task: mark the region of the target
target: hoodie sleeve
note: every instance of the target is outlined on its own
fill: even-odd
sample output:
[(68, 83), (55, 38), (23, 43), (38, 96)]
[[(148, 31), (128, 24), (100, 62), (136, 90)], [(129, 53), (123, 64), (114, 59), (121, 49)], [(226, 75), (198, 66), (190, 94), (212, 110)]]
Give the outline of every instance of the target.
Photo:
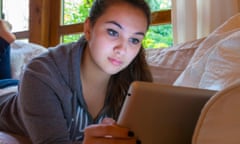
[[(28, 67), (23, 77), (22, 82), (20, 86), (19, 93), (19, 102), (20, 112), (23, 120), (24, 126), (30, 138), (34, 144), (68, 144), (72, 143), (69, 137), (68, 124), (66, 116), (66, 112), (64, 109), (63, 99), (61, 99), (59, 95), (71, 96), (71, 92), (67, 90), (63, 90), (58, 81), (56, 77), (56, 73), (54, 76), (54, 71), (51, 66), (47, 65), (47, 62), (42, 63), (36, 60), (36, 62), (32, 62)], [(66, 99), (66, 103), (70, 104)]]

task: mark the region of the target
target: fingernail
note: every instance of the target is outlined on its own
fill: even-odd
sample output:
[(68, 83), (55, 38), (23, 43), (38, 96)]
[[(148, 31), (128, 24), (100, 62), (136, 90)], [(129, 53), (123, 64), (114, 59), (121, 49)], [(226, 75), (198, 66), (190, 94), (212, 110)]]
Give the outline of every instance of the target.
[(128, 131), (128, 135), (129, 137), (133, 137), (134, 135), (134, 133), (132, 131)]
[(141, 141), (140, 140), (136, 140), (136, 144), (141, 144)]

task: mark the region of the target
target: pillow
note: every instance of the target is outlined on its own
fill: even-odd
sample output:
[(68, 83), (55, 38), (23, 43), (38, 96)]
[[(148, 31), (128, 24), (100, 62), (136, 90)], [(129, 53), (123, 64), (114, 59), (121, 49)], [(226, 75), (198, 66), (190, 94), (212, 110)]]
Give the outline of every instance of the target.
[(200, 43), (204, 40), (204, 38), (184, 43), (168, 48), (148, 49), (146, 49), (146, 59), (153, 77), (153, 81), (157, 83), (168, 84), (173, 84), (173, 83), (186, 67), (195, 51), (198, 47)]
[(48, 50), (44, 47), (36, 44), (24, 42), (23, 41), (15, 40), (16, 41), (11, 44), (11, 52), (10, 56), (11, 60), (11, 64), (12, 78), (16, 79), (20, 79), (21, 76), (27, 63), (34, 57), (35, 57), (40, 54)]
[(187, 67), (174, 83), (174, 85), (201, 88), (215, 90), (221, 90), (223, 89), (240, 78), (240, 24), (239, 26), (240, 20), (240, 13), (231, 18), (218, 28), (204, 40), (195, 53), (192, 58)]

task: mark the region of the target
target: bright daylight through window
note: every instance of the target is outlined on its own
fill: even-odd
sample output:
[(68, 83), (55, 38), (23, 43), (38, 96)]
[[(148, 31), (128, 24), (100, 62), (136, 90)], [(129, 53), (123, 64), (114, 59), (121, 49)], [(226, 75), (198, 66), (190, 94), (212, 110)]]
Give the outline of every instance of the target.
[[(78, 23), (82, 23), (88, 15), (89, 8), (91, 7), (93, 0), (64, 0), (63, 9), (62, 16), (63, 14), (63, 25), (73, 24)], [(173, 37), (172, 30), (172, 25), (170, 24), (167, 24), (163, 25), (157, 25), (151, 26), (143, 42), (143, 46), (146, 48), (160, 48), (172, 46)], [(171, 9), (171, 0), (146, 0), (149, 4), (151, 8), (152, 12), (154, 12), (162, 10)], [(65, 43), (77, 40), (80, 36), (80, 34), (76, 34), (72, 35), (67, 35), (63, 37), (62, 41)]]
[[(2, 8), (5, 20), (9, 21), (13, 27), (12, 32), (27, 31), (29, 30), (29, 0), (2, 0)], [(83, 23), (87, 16), (90, 8), (92, 4), (93, 0), (62, 0), (62, 25), (67, 25), (72, 24)], [(172, 46), (173, 42), (172, 26), (170, 22), (167, 24), (160, 24), (152, 25), (147, 33), (145, 38), (143, 41), (143, 46), (146, 48), (162, 48)], [(171, 0), (146, 0), (149, 4), (151, 8), (152, 12), (155, 12), (163, 10), (171, 9)], [(78, 34), (64, 35), (62, 38), (62, 42), (66, 43), (70, 42), (75, 41), (79, 38), (81, 34), (77, 33)], [(15, 7), (17, 2), (17, 8)]]
[(3, 16), (4, 19), (11, 23), (12, 27), (12, 32), (14, 32), (25, 31), (29, 29), (29, 0), (2, 0), (2, 4)]

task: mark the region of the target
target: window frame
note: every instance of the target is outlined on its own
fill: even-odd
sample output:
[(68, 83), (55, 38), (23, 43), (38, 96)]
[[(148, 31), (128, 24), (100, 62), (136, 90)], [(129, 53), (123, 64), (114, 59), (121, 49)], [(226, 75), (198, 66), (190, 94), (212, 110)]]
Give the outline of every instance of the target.
[[(79, 33), (83, 32), (83, 23), (74, 24), (68, 25), (62, 25), (61, 22), (62, 11), (61, 13), (62, 5), (62, 0), (56, 0), (52, 1), (48, 0), (33, 0), (35, 1), (30, 0), (29, 6), (30, 10), (29, 19), (29, 31), (25, 31), (17, 32), (15, 34), (18, 39), (24, 39), (28, 38), (30, 43), (31, 42), (36, 43), (42, 45), (46, 47), (54, 46), (60, 43), (61, 36), (66, 35)], [(171, 24), (171, 10), (160, 10), (162, 11), (157, 11), (152, 13), (152, 21), (151, 25), (156, 25)]]

